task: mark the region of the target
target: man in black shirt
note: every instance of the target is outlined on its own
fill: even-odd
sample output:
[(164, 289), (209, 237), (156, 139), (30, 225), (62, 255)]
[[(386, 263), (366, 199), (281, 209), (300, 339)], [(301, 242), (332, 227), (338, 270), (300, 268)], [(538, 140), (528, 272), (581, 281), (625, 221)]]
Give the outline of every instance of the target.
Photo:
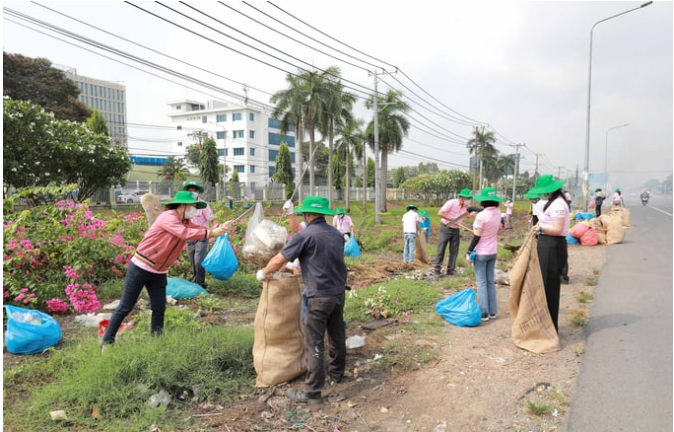
[(258, 272), (258, 279), (264, 279), (281, 268), (287, 263), (299, 258), (307, 299), (307, 313), (304, 322), (305, 326), (304, 345), (308, 371), (305, 380), (304, 392), (298, 389), (289, 389), (287, 395), (291, 400), (304, 403), (322, 403), (321, 391), (325, 383), (325, 357), (324, 336), (327, 330), (329, 342), (329, 352), (328, 373), (333, 381), (339, 382), (343, 378), (346, 361), (345, 330), (343, 315), (345, 299), (345, 291), (347, 272), (343, 254), (344, 242), (340, 232), (327, 223), (324, 216), (334, 214), (329, 205), (329, 201), (323, 197), (309, 196), (304, 199), (302, 206), (293, 211), (302, 215), (307, 226), (301, 231), (294, 235), (284, 249), (270, 260), (266, 267)]
[(602, 189), (597, 188), (595, 192), (596, 193), (594, 198), (595, 208), (595, 214), (597, 218), (601, 216), (601, 209), (603, 202), (604, 201), (606, 197), (602, 195)]

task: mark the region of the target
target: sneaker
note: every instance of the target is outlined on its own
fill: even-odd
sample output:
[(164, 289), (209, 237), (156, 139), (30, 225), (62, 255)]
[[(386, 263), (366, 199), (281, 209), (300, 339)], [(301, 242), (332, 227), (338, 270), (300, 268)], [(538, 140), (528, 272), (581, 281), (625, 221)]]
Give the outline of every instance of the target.
[(451, 276), (455, 275), (455, 271), (454, 270), (450, 270), (448, 271), (447, 272), (447, 276)]
[(490, 319), (492, 320), (497, 318), (497, 315), (495, 314), (490, 314), (489, 316), (489, 320)]
[(568, 276), (562, 276), (563, 283), (566, 285), (569, 285), (570, 280)]
[(488, 314), (484, 313), (481, 316), (481, 320), (484, 322), (489, 321), (489, 317)]
[(287, 391), (286, 396), (291, 400), (295, 402), (301, 403), (314, 404), (318, 404), (322, 403), (322, 399), (320, 395), (316, 396), (309, 396), (304, 392), (298, 389), (291, 388)]

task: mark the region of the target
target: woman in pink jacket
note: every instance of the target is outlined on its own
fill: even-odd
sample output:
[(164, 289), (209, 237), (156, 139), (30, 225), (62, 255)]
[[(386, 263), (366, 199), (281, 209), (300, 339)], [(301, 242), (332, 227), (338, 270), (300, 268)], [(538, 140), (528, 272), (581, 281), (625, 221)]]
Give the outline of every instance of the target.
[(150, 328), (152, 335), (162, 334), (166, 300), (167, 274), (169, 267), (175, 263), (188, 240), (199, 240), (224, 235), (231, 222), (227, 222), (209, 230), (197, 226), (189, 221), (199, 209), (203, 208), (208, 204), (194, 198), (190, 191), (179, 191), (173, 199), (163, 205), (167, 208), (159, 215), (137, 247), (126, 274), (122, 296), (119, 305), (113, 313), (100, 346), (114, 343), (116, 334), (123, 320), (133, 309), (143, 288), (146, 287), (150, 298), (152, 314)]

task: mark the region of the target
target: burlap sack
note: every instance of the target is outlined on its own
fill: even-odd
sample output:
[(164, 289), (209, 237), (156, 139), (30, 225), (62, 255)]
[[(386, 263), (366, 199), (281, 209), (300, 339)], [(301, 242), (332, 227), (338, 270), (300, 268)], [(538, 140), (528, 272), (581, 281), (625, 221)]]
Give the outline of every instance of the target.
[(425, 264), (430, 264), (430, 258), (428, 254), (426, 241), (425, 237), (425, 233), (423, 231), (419, 231), (416, 236), (415, 259)]
[(262, 293), (254, 321), (255, 335), (253, 349), (254, 368), (257, 374), (255, 387), (267, 387), (290, 381), (305, 372), (306, 366), (303, 348), (303, 328), (301, 324), (301, 290), (298, 276), (273, 279), (263, 283)]
[(608, 245), (622, 243), (624, 240), (625, 235), (623, 223), (622, 216), (616, 212), (613, 212), (608, 214), (602, 215), (599, 218), (602, 224), (606, 229), (606, 244)]
[(621, 216), (623, 224), (623, 226), (627, 228), (631, 228), (631, 214), (629, 209), (625, 207), (613, 206), (610, 213), (613, 214), (617, 214)]
[(140, 201), (143, 208), (145, 212), (148, 223), (148, 228), (150, 228), (158, 216), (162, 211), (161, 203), (159, 197), (151, 193), (146, 193), (141, 196)]
[(516, 346), (535, 353), (546, 353), (561, 350), (559, 337), (554, 327), (548, 308), (536, 246), (536, 238), (530, 233), (525, 240), (508, 272), (511, 288), (509, 306), (512, 322), (512, 338)]
[(607, 227), (603, 225), (603, 224), (600, 218), (594, 218), (590, 220), (590, 226), (596, 230), (597, 236), (598, 244), (606, 244), (606, 239)]

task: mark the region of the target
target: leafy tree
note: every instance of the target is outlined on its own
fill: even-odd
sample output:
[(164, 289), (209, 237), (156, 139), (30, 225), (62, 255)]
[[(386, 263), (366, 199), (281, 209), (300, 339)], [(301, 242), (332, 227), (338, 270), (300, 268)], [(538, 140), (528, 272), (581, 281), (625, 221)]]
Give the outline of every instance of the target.
[(423, 174), (408, 180), (403, 183), (403, 188), (413, 196), (424, 202), (431, 202), (435, 205), (440, 205), (448, 199), (452, 198), (461, 189), (470, 187), (471, 177), (468, 173), (457, 170), (445, 170), (432, 174)]
[(87, 128), (91, 131), (102, 135), (109, 136), (109, 132), (106, 121), (101, 113), (97, 109), (92, 109), (92, 113), (86, 123)]
[[(475, 136), (468, 141), (466, 146), (469, 150), (469, 153), (474, 157), (475, 165), (475, 169), (480, 168), (479, 184), (482, 185), (482, 170), (485, 166), (490, 167), (494, 165), (494, 159), (498, 156), (498, 152), (493, 145), (496, 141), (494, 134), (492, 131), (485, 132), (483, 128), (480, 132), (476, 127)], [(473, 173), (473, 190), (476, 190), (476, 183), (475, 170)]]
[(131, 161), (123, 148), (109, 146), (109, 137), (91, 131), (83, 124), (57, 119), (38, 105), (27, 101), (17, 101), (7, 98), (3, 102), (3, 167), (5, 184), (20, 188), (35, 186), (77, 184), (79, 189), (77, 196), (80, 201), (92, 196), (97, 189), (125, 183), (125, 176), (131, 168)]
[(185, 152), (185, 159), (188, 164), (193, 167), (198, 167), (201, 156), (201, 146), (198, 142), (190, 145), (186, 147)]
[(204, 139), (200, 155), (199, 164), (200, 177), (205, 186), (208, 182), (214, 187), (220, 180), (220, 174), (218, 168), (218, 158), (215, 140), (210, 136), (206, 135)]
[[(388, 172), (387, 162), (389, 153), (396, 152), (402, 149), (403, 139), (408, 133), (410, 127), (410, 123), (405, 114), (410, 108), (408, 104), (402, 100), (402, 93), (391, 89), (385, 94), (383, 98), (379, 98), (378, 105), (379, 149), (381, 153), (380, 174), (380, 194), (381, 212), (387, 212), (386, 199), (386, 195)], [(374, 122), (372, 121), (368, 126), (367, 131), (368, 135), (372, 135), (372, 144), (374, 147)], [(366, 103), (366, 107), (369, 109), (374, 109), (374, 97), (371, 97)]]
[(368, 158), (367, 161), (367, 168), (366, 173), (367, 183), (366, 181), (367, 187), (374, 187), (375, 183), (375, 162), (373, 158)]
[(284, 190), (286, 198), (289, 199), (292, 195), (295, 188), (295, 184), (293, 179), (292, 166), (291, 164), (289, 147), (286, 142), (281, 142), (275, 163), (276, 169), (272, 177), (273, 180), (284, 184)]
[(51, 62), (44, 58), (32, 58), (17, 54), (9, 54), (3, 51), (3, 94), (15, 100), (27, 100), (41, 106), (46, 110), (54, 113), (56, 118), (80, 122), (84, 122), (92, 115), (86, 105), (76, 99), (80, 92), (76, 84), (62, 71), (53, 67)]
[(238, 171), (234, 170), (232, 174), (231, 182), (236, 184), (240, 183)]
[[(337, 146), (337, 150), (340, 155), (340, 160), (343, 160), (345, 164), (345, 173), (346, 183), (345, 181), (346, 195), (345, 200), (347, 210), (350, 209), (350, 179), (351, 181), (350, 167), (352, 164), (352, 157), (354, 153), (357, 155), (364, 149), (365, 136), (362, 130), (363, 120), (359, 119), (351, 119), (339, 125), (337, 132), (339, 136), (336, 142)], [(359, 183), (356, 187), (360, 187)]]
[(406, 180), (405, 171), (404, 167), (398, 167), (394, 173), (394, 183), (393, 183), (395, 188), (400, 188), (401, 186), (405, 181)]
[(182, 182), (186, 180), (189, 173), (189, 171), (185, 163), (184, 159), (170, 156), (165, 164), (157, 173), (157, 177), (161, 178), (163, 183), (170, 185), (175, 190), (180, 190)]

